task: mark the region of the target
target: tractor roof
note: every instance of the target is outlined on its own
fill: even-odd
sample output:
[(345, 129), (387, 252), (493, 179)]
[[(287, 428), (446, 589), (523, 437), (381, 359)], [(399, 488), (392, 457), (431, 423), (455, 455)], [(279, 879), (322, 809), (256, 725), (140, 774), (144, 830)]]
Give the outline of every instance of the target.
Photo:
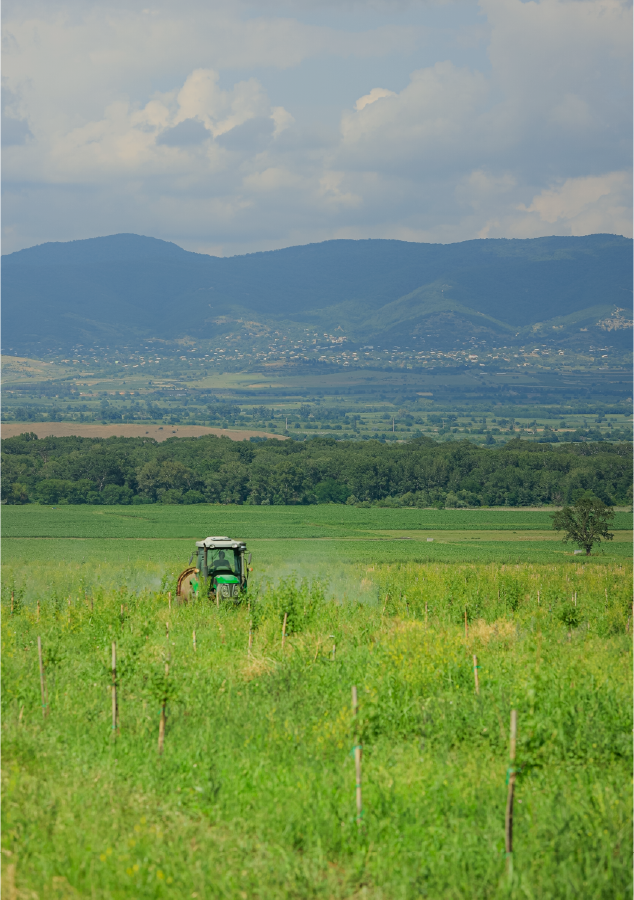
[(196, 542), (197, 547), (212, 549), (218, 548), (227, 549), (246, 549), (246, 544), (242, 541), (233, 540), (225, 536), (220, 537), (208, 537), (202, 541)]

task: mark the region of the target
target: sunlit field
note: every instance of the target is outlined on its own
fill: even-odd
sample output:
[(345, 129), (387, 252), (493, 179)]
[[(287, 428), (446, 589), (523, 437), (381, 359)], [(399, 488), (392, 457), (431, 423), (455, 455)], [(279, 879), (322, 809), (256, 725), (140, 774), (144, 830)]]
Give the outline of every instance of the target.
[[(10, 897), (197, 898), (617, 898), (630, 896), (632, 840), (631, 517), (617, 513), (615, 539), (583, 557), (549, 530), (548, 513), (535, 511), (361, 510), (326, 506), (306, 508), (4, 508), (2, 613), (3, 649), (3, 891)], [(195, 541), (211, 533), (246, 538), (254, 571), (243, 603), (218, 607), (205, 598), (183, 607), (175, 599), (175, 577), (187, 563)], [(518, 717), (512, 870), (504, 850), (511, 709)], [(362, 746), (362, 813), (357, 817), (353, 747)], [(113, 723), (112, 644), (116, 645), (117, 714)], [(37, 638), (41, 638), (45, 695), (41, 690)], [(164, 748), (158, 748), (162, 708), (165, 712)], [(352, 686), (358, 689), (358, 716), (351, 711)]]

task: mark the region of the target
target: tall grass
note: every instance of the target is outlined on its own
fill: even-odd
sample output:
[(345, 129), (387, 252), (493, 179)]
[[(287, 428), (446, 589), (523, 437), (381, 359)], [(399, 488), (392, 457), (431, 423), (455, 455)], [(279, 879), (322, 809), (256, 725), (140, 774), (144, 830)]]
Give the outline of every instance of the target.
[[(621, 566), (412, 565), (357, 567), (336, 600), (324, 582), (287, 579), (260, 585), (241, 606), (217, 608), (206, 601), (169, 610), (166, 590), (85, 589), (42, 604), (39, 623), (34, 597), (14, 596), (14, 615), (9, 612), (9, 583), (3, 593), (3, 863), (15, 866), (17, 890), (43, 897), (358, 898), (621, 897), (631, 894), (631, 571)], [(513, 882), (505, 878), (504, 835), (509, 712), (518, 709), (519, 725)], [(356, 822), (353, 745), (357, 736), (363, 745), (364, 812), (361, 829)], [(111, 733), (111, 641), (118, 645), (119, 731)], [(42, 716), (36, 645), (42, 636), (50, 714)], [(164, 755), (156, 753), (160, 704), (169, 697)], [(350, 686), (359, 690), (359, 720), (352, 726)], [(474, 692), (473, 653), (479, 658), (480, 696)], [(288, 637), (282, 650), (280, 626), (286, 612)]]

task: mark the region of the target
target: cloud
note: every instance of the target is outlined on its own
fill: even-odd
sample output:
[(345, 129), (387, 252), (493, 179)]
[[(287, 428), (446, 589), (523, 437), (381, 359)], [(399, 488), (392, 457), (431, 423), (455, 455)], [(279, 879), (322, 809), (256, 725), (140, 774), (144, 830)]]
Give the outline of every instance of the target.
[(260, 116), (249, 119), (217, 137), (217, 143), (229, 150), (236, 150), (253, 153), (260, 151), (269, 143), (275, 129), (275, 124), (271, 117)]
[(537, 215), (540, 221), (552, 226), (565, 222), (570, 234), (585, 234), (604, 231), (606, 225), (615, 225), (615, 219), (621, 218), (623, 230), (632, 226), (628, 208), (632, 192), (632, 177), (626, 172), (613, 172), (605, 175), (568, 179), (557, 187), (544, 190), (534, 197), (529, 207), (519, 206), (520, 211)]
[[(599, 230), (631, 234), (629, 179), (631, 156), (630, 8), (618, 0), (480, 0), (481, 19), (471, 27), (472, 3), (347, 5), (307, 1), (247, 4), (239, 2), (156, 4), (150, 7), (114, 0), (107, 7), (53, 0), (45, 5), (26, 0), (5, 10), (5, 100), (3, 107), (5, 252), (38, 242), (122, 231), (153, 233), (193, 248), (212, 247), (218, 252), (244, 252), (347, 235), (447, 241), (489, 236), (531, 236)], [(421, 25), (427, 8), (429, 21), (445, 16), (437, 30)]]
[(366, 96), (356, 103), (356, 112), (344, 113), (341, 124), (342, 140), (341, 153), (349, 167), (374, 167), (390, 171), (412, 162), (416, 168), (446, 166), (448, 162), (464, 155), (463, 140), (472, 134), (475, 119), (486, 103), (489, 95), (489, 86), (484, 74), (457, 67), (449, 60), (411, 73), (409, 84), (399, 93), (389, 92), (366, 103)]
[(397, 96), (395, 92), (381, 88), (373, 88), (370, 92), (357, 100), (355, 104), (355, 110), (360, 111), (370, 104), (375, 102), (380, 99), (387, 97), (392, 97)]
[(199, 144), (211, 137), (210, 133), (203, 123), (193, 118), (189, 118), (183, 120), (171, 128), (167, 128), (160, 132), (156, 140), (156, 144), (169, 146), (184, 147)]
[(1, 130), (2, 146), (14, 146), (23, 145), (28, 138), (32, 136), (27, 120), (20, 115), (18, 97), (8, 87), (2, 86), (2, 109)]

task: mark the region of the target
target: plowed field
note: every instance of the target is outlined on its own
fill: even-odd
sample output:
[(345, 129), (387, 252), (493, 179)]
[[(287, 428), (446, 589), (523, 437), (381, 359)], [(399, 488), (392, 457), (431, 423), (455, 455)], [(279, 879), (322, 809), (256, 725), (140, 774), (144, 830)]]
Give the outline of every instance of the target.
[(59, 437), (72, 436), (91, 437), (143, 437), (148, 436), (160, 442), (172, 437), (198, 437), (209, 434), (228, 437), (232, 440), (247, 440), (253, 436), (286, 440), (284, 436), (261, 431), (245, 430), (234, 430), (201, 426), (165, 426), (134, 424), (116, 424), (102, 425), (91, 423), (53, 422), (31, 422), (27, 423), (2, 423), (2, 438), (9, 438), (25, 432), (34, 432), (40, 438), (51, 436)]

